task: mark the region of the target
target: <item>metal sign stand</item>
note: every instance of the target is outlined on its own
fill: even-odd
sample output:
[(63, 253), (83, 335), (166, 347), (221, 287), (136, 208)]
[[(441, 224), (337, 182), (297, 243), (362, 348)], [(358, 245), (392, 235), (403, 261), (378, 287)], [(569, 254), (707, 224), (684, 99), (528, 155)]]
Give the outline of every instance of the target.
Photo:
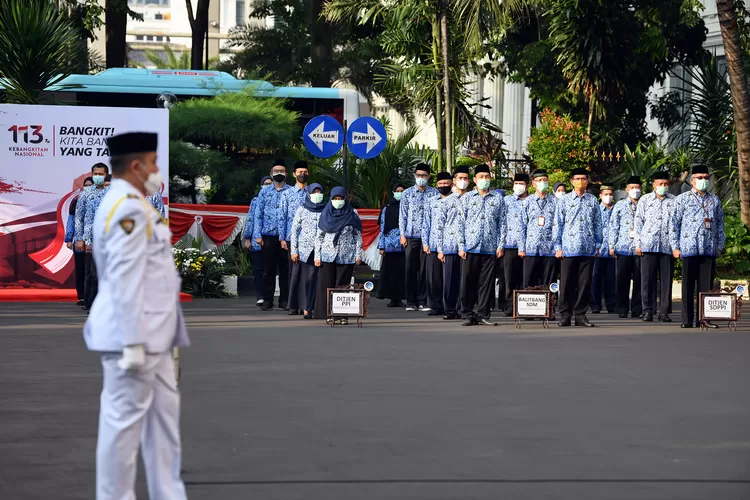
[[(698, 297), (698, 317), (701, 330), (708, 330), (707, 322), (723, 321), (727, 322), (729, 331), (737, 331), (737, 323), (740, 319), (742, 303), (742, 295), (744, 288), (737, 290), (730, 287), (723, 288), (716, 288), (710, 292), (699, 292)], [(732, 306), (729, 318), (710, 317), (704, 309), (704, 297), (711, 297), (709, 296), (724, 297), (729, 296), (730, 302)]]
[[(521, 320), (532, 319), (542, 319), (544, 329), (549, 329), (549, 321), (553, 320), (556, 300), (555, 298), (556, 294), (551, 291), (548, 286), (541, 285), (522, 290), (514, 290), (513, 295), (513, 314), (514, 324), (516, 329), (521, 329)], [(528, 315), (519, 316), (517, 307), (519, 294), (524, 294), (545, 295), (547, 299), (544, 314), (532, 316)]]
[[(357, 325), (358, 329), (363, 327), (363, 319), (368, 315), (369, 306), (370, 292), (366, 290), (362, 284), (353, 284), (345, 286), (327, 289), (326, 319), (329, 320), (329, 324), (332, 329), (335, 325), (337, 320), (344, 320), (348, 318), (356, 318)], [(360, 294), (360, 310), (358, 314), (337, 314), (335, 315), (331, 313), (331, 299), (334, 292), (342, 292), (340, 291), (356, 292)]]

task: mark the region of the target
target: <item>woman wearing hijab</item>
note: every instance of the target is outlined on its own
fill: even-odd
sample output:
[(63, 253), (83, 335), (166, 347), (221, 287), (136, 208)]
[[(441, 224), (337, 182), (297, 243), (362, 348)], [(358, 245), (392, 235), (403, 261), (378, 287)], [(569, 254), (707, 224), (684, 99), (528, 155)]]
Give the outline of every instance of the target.
[(378, 242), (378, 247), (382, 256), (381, 266), (379, 276), (379, 282), (376, 292), (376, 297), (380, 299), (389, 299), (388, 307), (404, 307), (403, 301), (405, 292), (405, 261), (404, 248), (400, 243), (399, 218), (400, 202), (405, 186), (397, 183), (393, 192), (393, 200), (381, 210), (379, 219), (380, 231)]
[[(243, 235), (245, 248), (249, 250), (253, 268), (256, 296), (257, 300), (256, 305), (262, 306), (264, 302), (262, 297), (263, 281), (263, 267), (261, 247), (253, 237), (253, 232), (258, 196), (255, 196), (251, 202), (248, 213), (245, 231)], [(272, 180), (270, 176), (264, 176), (260, 182), (260, 190), (272, 184)]]
[(317, 237), (319, 220), (322, 212), (326, 205), (323, 201), (324, 194), (322, 185), (315, 183), (309, 186), (302, 205), (296, 211), (293, 219), (290, 239), (291, 243), (290, 254), (292, 262), (299, 263), (299, 272), (293, 275), (290, 290), (289, 305), (290, 310), (304, 310), (304, 319), (312, 319), (312, 313), (315, 296), (314, 289), (317, 276), (317, 269), (314, 262), (315, 241)]
[[(322, 211), (318, 225), (318, 232), (315, 244), (315, 266), (320, 268), (319, 272), (314, 312), (315, 319), (321, 319), (326, 318), (327, 297), (327, 289), (350, 284), (354, 269), (354, 264), (361, 264), (362, 242), (362, 223), (357, 213), (346, 201), (346, 190), (342, 187), (337, 185), (331, 192), (331, 199)], [(345, 318), (342, 323), (346, 323)]]

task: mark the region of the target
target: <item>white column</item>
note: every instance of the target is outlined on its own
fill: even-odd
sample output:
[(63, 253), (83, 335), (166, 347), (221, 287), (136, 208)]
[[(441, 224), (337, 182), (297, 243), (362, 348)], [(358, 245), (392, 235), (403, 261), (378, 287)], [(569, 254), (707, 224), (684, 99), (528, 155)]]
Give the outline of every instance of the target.
[(521, 151), (525, 152), (527, 143), (530, 136), (531, 128), (531, 118), (532, 108), (529, 88), (525, 88), (524, 94), (523, 111), (523, 126), (522, 147)]
[(484, 117), (490, 122), (502, 130), (503, 116), (503, 99), (504, 83), (503, 79), (498, 76), (493, 79), (485, 79), (483, 87), (484, 97), (488, 99), (483, 103), (491, 108), (484, 110)]
[(517, 83), (505, 82), (504, 87), (502, 129), (504, 133), (506, 145), (510, 156), (514, 157), (522, 151), (524, 144), (524, 123), (523, 119), (525, 94), (525, 86), (521, 83)]

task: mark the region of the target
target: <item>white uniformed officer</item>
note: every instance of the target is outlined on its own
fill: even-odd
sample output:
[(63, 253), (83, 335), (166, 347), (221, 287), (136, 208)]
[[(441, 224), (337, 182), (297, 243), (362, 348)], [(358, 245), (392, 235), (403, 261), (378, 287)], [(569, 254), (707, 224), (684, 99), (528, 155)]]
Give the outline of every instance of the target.
[(97, 452), (97, 500), (128, 500), (136, 498), (134, 493), (138, 450), (141, 445), (150, 499), (178, 500), (187, 498), (180, 475), (181, 447), (179, 424), (180, 398), (176, 383), (172, 354), (173, 347), (187, 346), (189, 342), (179, 302), (180, 279), (173, 262), (170, 231), (166, 222), (144, 197), (160, 188), (162, 179), (156, 164), (157, 135), (150, 133), (130, 133), (108, 138), (108, 143), (114, 179), (95, 216), (93, 230), (97, 243), (92, 250), (98, 270), (99, 290), (84, 328), (84, 336), (88, 349), (102, 354), (103, 376)]

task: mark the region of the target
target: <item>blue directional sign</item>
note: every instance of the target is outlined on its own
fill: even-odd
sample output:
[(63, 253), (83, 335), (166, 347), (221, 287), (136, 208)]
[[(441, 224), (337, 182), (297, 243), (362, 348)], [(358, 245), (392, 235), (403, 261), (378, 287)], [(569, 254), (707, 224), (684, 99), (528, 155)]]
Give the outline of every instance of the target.
[(304, 144), (311, 154), (317, 157), (326, 158), (333, 156), (342, 148), (344, 137), (343, 128), (335, 118), (329, 116), (321, 115), (311, 119), (304, 128), (303, 137)]
[(386, 145), (387, 139), (387, 134), (385, 129), (381, 122), (372, 117), (361, 117), (352, 122), (349, 126), (347, 132), (347, 143), (351, 152), (356, 156), (363, 159), (368, 159), (376, 157), (382, 152)]

